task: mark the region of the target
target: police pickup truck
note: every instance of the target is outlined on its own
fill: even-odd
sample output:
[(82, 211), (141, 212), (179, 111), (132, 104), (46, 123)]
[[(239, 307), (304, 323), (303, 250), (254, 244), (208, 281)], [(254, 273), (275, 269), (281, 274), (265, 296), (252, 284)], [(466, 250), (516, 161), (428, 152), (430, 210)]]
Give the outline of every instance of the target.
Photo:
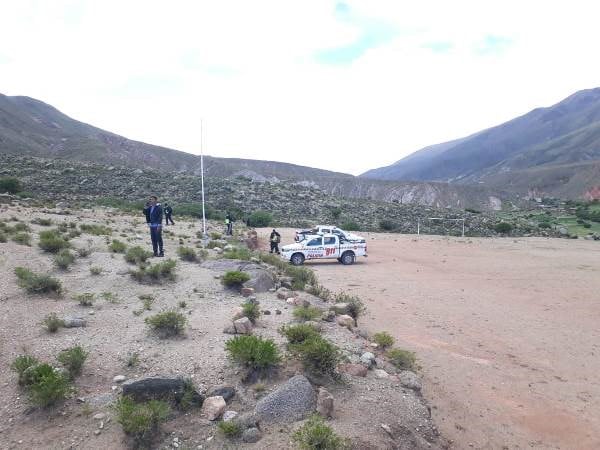
[(333, 234), (339, 236), (340, 240), (353, 241), (365, 242), (364, 238), (345, 231), (337, 227), (328, 225), (318, 225), (311, 229), (296, 230), (295, 242), (299, 242), (305, 239), (307, 235), (328, 234)]
[(281, 257), (286, 260), (297, 266), (304, 264), (305, 260), (328, 259), (336, 258), (341, 263), (345, 265), (353, 264), (358, 256), (367, 256), (367, 245), (364, 239), (350, 241), (336, 234), (306, 234), (302, 240), (293, 244), (283, 246), (281, 249)]

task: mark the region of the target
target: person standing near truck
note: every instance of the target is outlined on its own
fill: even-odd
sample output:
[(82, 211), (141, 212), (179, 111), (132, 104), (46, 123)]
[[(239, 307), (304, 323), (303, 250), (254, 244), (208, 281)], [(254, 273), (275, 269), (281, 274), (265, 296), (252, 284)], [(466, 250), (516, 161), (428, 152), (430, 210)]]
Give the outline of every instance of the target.
[(172, 218), (173, 209), (172, 208), (168, 203), (165, 203), (164, 213), (165, 215), (165, 225), (169, 225), (169, 220), (171, 223), (171, 225), (174, 225), (174, 222)]
[(281, 241), (281, 236), (274, 228), (270, 236), (270, 253), (276, 252), (275, 253), (280, 255), (279, 244)]
[(233, 233), (233, 220), (231, 214), (228, 212), (225, 219), (226, 231), (226, 235), (230, 235), (230, 237)]
[(164, 253), (162, 235), (162, 227), (163, 211), (161, 206), (157, 203), (158, 199), (156, 196), (151, 196), (149, 200), (149, 206), (146, 214), (147, 224), (149, 225), (153, 250), (153, 255), (156, 257), (163, 257)]

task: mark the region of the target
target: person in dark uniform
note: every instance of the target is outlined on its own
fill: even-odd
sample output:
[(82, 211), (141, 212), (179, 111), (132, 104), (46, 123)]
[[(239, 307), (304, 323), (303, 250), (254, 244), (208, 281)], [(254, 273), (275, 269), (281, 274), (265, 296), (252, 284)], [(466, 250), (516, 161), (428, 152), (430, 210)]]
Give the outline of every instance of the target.
[(154, 257), (163, 257), (164, 253), (162, 235), (162, 227), (163, 211), (161, 206), (157, 202), (158, 200), (156, 196), (150, 196), (149, 205), (146, 215), (147, 224), (149, 225)]
[(280, 254), (279, 245), (281, 238), (280, 234), (274, 229), (273, 229), (271, 234), (270, 237), (270, 253), (276, 252), (274, 253), (279, 254)]
[(230, 235), (230, 237), (233, 233), (233, 219), (230, 213), (228, 212), (226, 216), (225, 222), (226, 226), (226, 235)]
[(165, 225), (169, 225), (169, 220), (171, 223), (171, 225), (174, 225), (174, 220), (173, 222), (172, 215), (173, 211), (171, 206), (167, 203), (165, 203), (164, 211), (165, 217)]

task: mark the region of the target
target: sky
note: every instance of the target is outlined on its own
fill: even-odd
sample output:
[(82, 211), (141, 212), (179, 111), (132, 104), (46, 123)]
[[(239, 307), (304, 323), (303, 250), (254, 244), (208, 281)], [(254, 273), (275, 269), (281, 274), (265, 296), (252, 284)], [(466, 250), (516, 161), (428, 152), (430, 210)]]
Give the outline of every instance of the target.
[[(30, 96), (51, 104), (71, 117), (130, 138), (198, 154), (203, 146), (205, 154), (287, 162), (354, 174), (392, 163), (425, 146), (459, 138), (503, 122), (541, 106), (550, 106), (578, 90), (600, 86), (600, 1), (508, 0), (333, 1), (325, 0), (184, 1), (0, 0), (0, 94)], [(204, 131), (201, 145), (200, 122)]]

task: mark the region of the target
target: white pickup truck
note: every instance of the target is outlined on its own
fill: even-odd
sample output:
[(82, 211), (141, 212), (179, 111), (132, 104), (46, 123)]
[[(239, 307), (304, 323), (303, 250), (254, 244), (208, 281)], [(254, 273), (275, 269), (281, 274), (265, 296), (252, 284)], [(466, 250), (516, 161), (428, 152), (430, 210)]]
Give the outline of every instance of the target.
[(300, 230), (296, 231), (295, 241), (298, 242), (302, 241), (307, 235), (328, 234), (334, 234), (340, 237), (341, 240), (356, 242), (366, 242), (364, 238), (345, 231), (337, 227), (328, 225), (318, 225), (312, 229), (308, 229)]
[(335, 258), (341, 263), (345, 265), (353, 264), (358, 256), (367, 256), (367, 245), (365, 241), (348, 241), (344, 238), (340, 239), (339, 235), (333, 234), (315, 234), (311, 235), (305, 235), (304, 239), (293, 244), (283, 246), (281, 249), (281, 257), (286, 260), (297, 266), (302, 265), (306, 260), (323, 259), (331, 259)]

